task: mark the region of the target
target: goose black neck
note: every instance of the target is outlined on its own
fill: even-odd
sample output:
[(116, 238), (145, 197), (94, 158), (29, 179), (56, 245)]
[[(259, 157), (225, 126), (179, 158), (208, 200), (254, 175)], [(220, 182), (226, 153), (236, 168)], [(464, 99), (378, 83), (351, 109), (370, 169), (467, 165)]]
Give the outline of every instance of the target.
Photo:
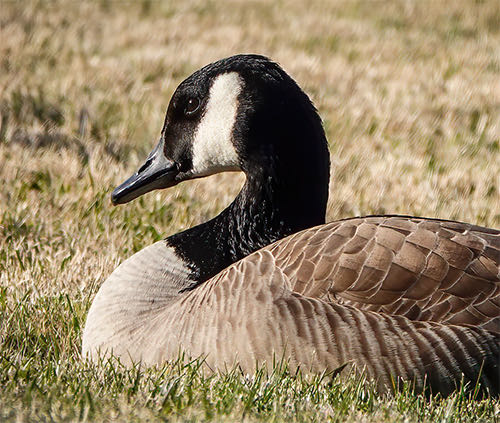
[(242, 168), (246, 175), (246, 183), (234, 201), (222, 212), (210, 221), (169, 237), (167, 241), (192, 268), (194, 281), (202, 283), (233, 263), (255, 251), (295, 232), (324, 223), (328, 196), (329, 172), (329, 155), (326, 139), (319, 116), (307, 97), (300, 91), (304, 98), (289, 102), (291, 108), (280, 114), (263, 113), (256, 117), (252, 125), (253, 131), (247, 135)]
[(233, 263), (243, 258), (253, 252), (286, 236), (312, 226), (324, 223), (324, 207), (314, 203), (310, 198), (301, 198), (298, 194), (295, 199), (287, 198), (274, 181), (265, 181), (253, 177), (248, 179), (242, 190), (233, 202), (222, 212), (211, 220), (168, 238), (168, 243), (175, 248), (177, 253), (189, 264), (193, 272), (192, 278), (200, 283), (205, 281)]

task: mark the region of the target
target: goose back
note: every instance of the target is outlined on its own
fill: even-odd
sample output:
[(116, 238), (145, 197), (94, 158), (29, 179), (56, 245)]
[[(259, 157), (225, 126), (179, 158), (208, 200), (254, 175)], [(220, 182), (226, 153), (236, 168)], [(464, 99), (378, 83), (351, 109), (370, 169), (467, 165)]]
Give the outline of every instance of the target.
[[(480, 380), (482, 389), (498, 394), (500, 341), (498, 310), (500, 279), (499, 231), (456, 222), (397, 216), (376, 216), (343, 220), (305, 230), (285, 238), (242, 259), (194, 289), (184, 289), (191, 286), (190, 272), (166, 241), (160, 241), (134, 255), (117, 268), (101, 288), (90, 311), (85, 332), (83, 351), (97, 357), (100, 352), (112, 352), (127, 362), (157, 364), (176, 358), (182, 349), (195, 357), (202, 356), (210, 369), (224, 369), (237, 364), (246, 372), (252, 372), (256, 365), (269, 365), (279, 358), (286, 358), (292, 367), (310, 371), (333, 370), (347, 363), (377, 381), (380, 391), (385, 391), (399, 380), (410, 380), (418, 391), (429, 387), (433, 392), (450, 393), (464, 380), (474, 386)], [(420, 267), (412, 267), (417, 261), (403, 244), (407, 242), (413, 246), (425, 245), (427, 258)], [(431, 258), (434, 254), (440, 258), (441, 277), (433, 279), (432, 289), (428, 288), (426, 275), (438, 270)], [(450, 240), (461, 255), (450, 252)], [(363, 238), (366, 250), (359, 248), (360, 242), (356, 237)], [(363, 279), (365, 266), (369, 268), (369, 279)], [(376, 251), (391, 246), (390, 254)], [(373, 273), (372, 269), (384, 268), (384, 273)], [(466, 257), (467, 261), (457, 262), (456, 257)], [(368, 285), (373, 290), (356, 289)], [(395, 242), (401, 233), (405, 240)], [(368, 252), (360, 258), (359, 251)]]
[(330, 223), (298, 233), (268, 247), (276, 259), (277, 264), (289, 278), (294, 292), (305, 296), (352, 305), (363, 309), (405, 316), (412, 320), (429, 321), (457, 324), (477, 325), (489, 330), (500, 332), (500, 231), (459, 222), (403, 216), (373, 216), (362, 218), (353, 218)]

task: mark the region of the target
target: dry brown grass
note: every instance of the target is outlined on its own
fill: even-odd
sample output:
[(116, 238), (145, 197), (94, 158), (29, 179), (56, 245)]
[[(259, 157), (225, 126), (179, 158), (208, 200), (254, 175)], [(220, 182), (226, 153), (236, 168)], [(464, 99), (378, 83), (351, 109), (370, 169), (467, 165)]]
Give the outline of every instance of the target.
[(72, 296), (91, 292), (90, 287), (101, 282), (122, 258), (157, 239), (209, 219), (232, 200), (244, 178), (231, 173), (185, 184), (165, 192), (152, 194), (124, 207), (112, 208), (108, 198), (110, 190), (136, 168), (156, 142), (171, 93), (182, 79), (204, 64), (235, 53), (250, 52), (265, 54), (279, 62), (313, 98), (325, 123), (332, 156), (332, 169), (328, 220), (374, 213), (400, 213), (461, 220), (488, 226), (500, 227), (500, 4), (496, 1), (360, 1), (268, 2), (227, 1), (139, 2), (2, 2), (0, 6), (0, 182), (0, 285), (34, 297), (63, 291)]

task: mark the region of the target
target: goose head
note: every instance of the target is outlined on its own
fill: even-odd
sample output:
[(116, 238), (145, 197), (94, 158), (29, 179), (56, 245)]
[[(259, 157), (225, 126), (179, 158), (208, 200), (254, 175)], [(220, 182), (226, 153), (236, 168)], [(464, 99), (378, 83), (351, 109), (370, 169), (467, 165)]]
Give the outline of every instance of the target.
[[(293, 193), (293, 203), (308, 202), (310, 206), (316, 202), (323, 216), (310, 223), (322, 223), (326, 207), (329, 175), (329, 157), (327, 143), (319, 116), (308, 97), (288, 74), (277, 64), (262, 56), (256, 55), (236, 55), (210, 64), (195, 72), (181, 83), (175, 91), (169, 104), (159, 142), (139, 170), (112, 192), (112, 203), (117, 204), (126, 203), (152, 190), (171, 187), (184, 181), (226, 171), (243, 171), (247, 177), (246, 187), (252, 186), (254, 191), (265, 189), (271, 181), (276, 185), (276, 191)], [(281, 203), (287, 201), (284, 194)], [(301, 192), (307, 197), (301, 199)]]

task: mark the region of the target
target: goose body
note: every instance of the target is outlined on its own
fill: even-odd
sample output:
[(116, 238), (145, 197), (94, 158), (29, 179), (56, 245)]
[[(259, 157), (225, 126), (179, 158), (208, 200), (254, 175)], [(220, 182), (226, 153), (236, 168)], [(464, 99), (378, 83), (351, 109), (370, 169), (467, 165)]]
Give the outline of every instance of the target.
[(384, 390), (399, 378), (414, 383), (416, 388), (430, 387), (433, 392), (451, 393), (463, 379), (495, 395), (500, 392), (500, 231), (459, 222), (403, 216), (371, 216), (324, 223), (328, 193), (329, 159), (327, 144), (319, 116), (306, 95), (278, 65), (261, 56), (241, 55), (215, 62), (194, 73), (179, 86), (170, 102), (160, 140), (142, 168), (113, 192), (114, 203), (127, 202), (151, 190), (169, 187), (183, 181), (227, 170), (245, 171), (246, 183), (232, 204), (214, 219), (146, 247), (122, 263), (102, 285), (90, 308), (83, 336), (83, 353), (93, 358), (111, 353), (130, 363), (158, 364), (177, 357), (180, 350), (205, 358), (209, 367), (223, 369), (236, 364), (249, 373), (259, 364), (271, 364), (275, 358), (286, 357), (292, 366), (312, 371), (333, 370), (348, 363), (365, 372)]

